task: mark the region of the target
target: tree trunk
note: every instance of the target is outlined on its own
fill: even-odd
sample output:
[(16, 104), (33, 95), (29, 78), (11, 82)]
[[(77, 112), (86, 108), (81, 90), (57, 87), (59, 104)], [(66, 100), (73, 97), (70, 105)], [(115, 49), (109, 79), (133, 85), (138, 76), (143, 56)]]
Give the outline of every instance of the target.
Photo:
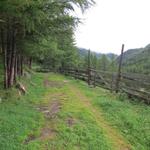
[(3, 56), (4, 70), (4, 88), (8, 88), (8, 83), (7, 80), (8, 82), (8, 78), (7, 65), (7, 50), (5, 46), (5, 42), (4, 29), (1, 29), (1, 45)]
[(12, 36), (12, 46), (11, 59), (10, 70), (9, 83), (10, 88), (14, 83), (14, 78), (15, 70), (15, 66), (16, 52), (15, 36), (15, 29), (13, 29)]
[(20, 59), (20, 71), (22, 77), (23, 74), (23, 56), (21, 56)]
[(6, 49), (6, 53), (7, 51), (6, 56), (6, 60), (7, 66), (6, 64), (7, 68), (6, 67), (7, 71), (7, 88), (11, 87), (10, 86), (9, 79), (10, 81), (10, 72), (11, 58), (11, 44), (12, 46), (11, 41), (12, 43), (11, 37), (12, 35), (10, 25), (10, 21), (8, 17), (7, 30), (7, 36)]
[(17, 60), (17, 75), (20, 76), (21, 76), (21, 58), (19, 57), (21, 57), (19, 53)]
[(16, 55), (15, 60), (14, 73), (14, 83), (16, 83), (17, 72), (18, 64), (18, 60), (17, 62), (18, 58), (17, 60), (18, 57)]
[(30, 56), (29, 61), (29, 69), (32, 69), (32, 58)]

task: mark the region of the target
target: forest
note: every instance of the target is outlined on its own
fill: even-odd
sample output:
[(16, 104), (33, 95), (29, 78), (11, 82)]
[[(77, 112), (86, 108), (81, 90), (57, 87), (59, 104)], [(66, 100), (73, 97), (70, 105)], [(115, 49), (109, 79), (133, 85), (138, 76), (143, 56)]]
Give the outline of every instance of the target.
[(124, 52), (124, 43), (120, 49), (121, 55), (117, 55), (113, 53), (100, 53), (87, 49), (76, 46), (75, 32), (80, 24), (84, 22), (77, 14), (77, 10), (83, 14), (97, 4), (94, 0), (1, 0), (0, 3), (0, 149), (3, 150), (149, 150), (150, 144), (150, 111), (149, 107), (150, 101), (150, 70), (149, 66), (150, 50), (150, 44), (143, 48), (131, 49)]
[(38, 0), (37, 1), (33, 0), (22, 1), (10, 0), (5, 0), (0, 2), (0, 11), (1, 9), (0, 20), (1, 42), (1, 52), (2, 58), (4, 65), (4, 76), (5, 78), (4, 87), (7, 88), (11, 87), (15, 82), (17, 76), (21, 76), (23, 73), (23, 64), (28, 65), (31, 69), (32, 60), (46, 65), (51, 64), (52, 68), (64, 67), (70, 65), (76, 65), (77, 63), (75, 58), (77, 57), (76, 48), (74, 44), (73, 33), (80, 20), (77, 16), (70, 15), (70, 12), (74, 11), (74, 5), (80, 8), (82, 12), (89, 7), (95, 3), (91, 0), (69, 0), (64, 1)]

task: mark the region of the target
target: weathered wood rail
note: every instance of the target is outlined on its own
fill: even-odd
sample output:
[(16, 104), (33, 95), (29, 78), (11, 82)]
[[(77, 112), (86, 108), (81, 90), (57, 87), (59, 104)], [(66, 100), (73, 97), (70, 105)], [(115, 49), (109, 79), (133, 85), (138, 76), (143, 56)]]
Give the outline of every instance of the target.
[(143, 101), (148, 104), (150, 104), (150, 76), (149, 76), (138, 74), (121, 73), (120, 76), (120, 82), (118, 85), (118, 74), (115, 72), (98, 71), (93, 69), (75, 69), (71, 68), (73, 69), (64, 69), (60, 71), (65, 74), (73, 77), (76, 79), (80, 79), (88, 82), (89, 85), (97, 86), (113, 91), (125, 92), (130, 97), (135, 97), (142, 101)]

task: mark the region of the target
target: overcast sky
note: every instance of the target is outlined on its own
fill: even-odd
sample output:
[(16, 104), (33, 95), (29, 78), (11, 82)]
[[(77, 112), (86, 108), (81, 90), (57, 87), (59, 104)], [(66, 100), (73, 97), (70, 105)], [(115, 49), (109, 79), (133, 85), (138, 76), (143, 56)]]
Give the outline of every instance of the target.
[(143, 47), (150, 43), (150, 0), (95, 0), (97, 4), (83, 15), (81, 15), (78, 11), (78, 16), (79, 16), (84, 19), (83, 20), (84, 24), (80, 24), (75, 34), (76, 44), (77, 46), (93, 50), (99, 52), (105, 53), (112, 52), (118, 54), (119, 54), (121, 50), (121, 46), (124, 42), (125, 46), (125, 50), (132, 48), (138, 48)]

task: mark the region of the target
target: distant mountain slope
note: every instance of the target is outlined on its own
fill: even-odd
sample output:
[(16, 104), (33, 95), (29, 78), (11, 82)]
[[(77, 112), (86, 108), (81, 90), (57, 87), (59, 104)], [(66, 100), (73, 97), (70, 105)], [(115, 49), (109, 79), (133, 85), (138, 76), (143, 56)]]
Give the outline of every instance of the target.
[[(145, 47), (146, 48), (131, 49), (125, 52), (123, 58), (123, 70), (129, 72), (139, 73), (150, 74), (150, 44)], [(118, 58), (119, 60), (119, 57)]]
[[(88, 54), (88, 49), (82, 48), (78, 48), (80, 56), (87, 56)], [(110, 59), (113, 58), (117, 58), (117, 55), (113, 53), (106, 53), (108, 54), (104, 54)], [(91, 51), (91, 54), (93, 54), (97, 56), (97, 58), (99, 58), (105, 53), (102, 53)]]
[[(131, 49), (130, 49), (125, 52), (124, 51), (123, 60), (123, 68), (122, 68), (124, 72), (138, 73), (149, 74), (150, 76), (150, 44), (143, 48)], [(116, 58), (116, 62), (118, 62), (120, 57), (121, 56), (118, 56), (112, 53), (107, 53), (109, 54), (105, 54), (109, 59), (114, 58)], [(88, 55), (88, 50), (83, 48), (79, 48), (79, 52), (80, 56), (84, 56), (83, 57)], [(91, 51), (91, 53), (96, 55), (99, 58), (104, 54), (100, 53), (99, 53)]]
[[(123, 64), (125, 64), (129, 61), (135, 60), (135, 59), (139, 53), (140, 54), (144, 49), (142, 48), (138, 48), (140, 49), (129, 49), (128, 51), (124, 52), (123, 59)], [(134, 59), (133, 60), (133, 58), (134, 58)]]

